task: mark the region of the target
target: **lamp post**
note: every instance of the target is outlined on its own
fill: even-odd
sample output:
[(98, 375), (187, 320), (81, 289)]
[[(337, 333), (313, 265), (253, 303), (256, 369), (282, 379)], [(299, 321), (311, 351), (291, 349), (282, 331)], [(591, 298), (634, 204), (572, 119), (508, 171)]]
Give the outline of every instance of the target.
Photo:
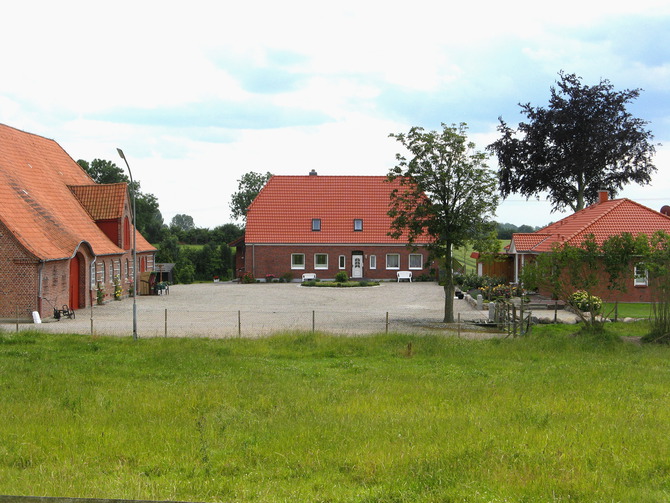
[[(132, 210), (133, 232), (132, 246), (133, 262), (133, 338), (138, 339), (137, 328), (137, 306), (136, 302), (137, 294), (137, 271), (136, 248), (136, 203), (135, 205), (136, 197), (133, 189), (131, 190), (132, 198)], [(131, 170), (127, 160), (123, 152), (120, 148), (117, 148), (117, 152), (124, 161), (128, 169), (129, 174), (132, 188), (133, 184), (133, 179)]]

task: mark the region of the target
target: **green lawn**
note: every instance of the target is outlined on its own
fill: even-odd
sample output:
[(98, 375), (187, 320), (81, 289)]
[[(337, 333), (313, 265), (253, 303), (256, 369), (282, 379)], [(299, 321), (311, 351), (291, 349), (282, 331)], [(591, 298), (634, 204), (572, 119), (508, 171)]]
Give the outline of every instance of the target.
[[(623, 318), (627, 317), (634, 318), (649, 318), (651, 315), (651, 304), (647, 303), (618, 303), (617, 309), (618, 317)], [(614, 316), (615, 303), (604, 302), (602, 312), (606, 314), (608, 317), (613, 318)]]
[(287, 334), (252, 340), (92, 338), (88, 336), (55, 336), (32, 333), (0, 335), (0, 494), (17, 495), (205, 501), (363, 501), (367, 502), (500, 501), (668, 501), (670, 497), (670, 348), (568, 335), (575, 327), (538, 327), (531, 338), (472, 341), (449, 337), (396, 335), (363, 337), (335, 337), (318, 334)]

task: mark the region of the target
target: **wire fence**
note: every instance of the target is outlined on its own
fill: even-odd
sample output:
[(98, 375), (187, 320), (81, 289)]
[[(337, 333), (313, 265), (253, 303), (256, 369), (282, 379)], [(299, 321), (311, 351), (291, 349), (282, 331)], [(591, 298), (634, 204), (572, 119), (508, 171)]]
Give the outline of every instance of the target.
[[(472, 317), (464, 318), (458, 312), (455, 323), (444, 323), (437, 317), (418, 318), (404, 314), (385, 311), (372, 311), (300, 310), (291, 312), (251, 310), (173, 310), (166, 308), (162, 310), (137, 311), (137, 332), (139, 337), (198, 337), (221, 338), (244, 337), (250, 338), (270, 335), (283, 332), (322, 332), (343, 335), (363, 335), (398, 332), (409, 333), (439, 333), (449, 335), (460, 335), (466, 332), (476, 332), (482, 334), (494, 334), (496, 330), (486, 330), (474, 327)], [(34, 330), (47, 333), (74, 333), (88, 335), (130, 336), (134, 333), (132, 313), (124, 313), (120, 317), (98, 316), (96, 310), (78, 310), (74, 319), (63, 317), (59, 320), (49, 319), (39, 323), (28, 323), (26, 319), (0, 324), (0, 329), (6, 332), (28, 330)]]

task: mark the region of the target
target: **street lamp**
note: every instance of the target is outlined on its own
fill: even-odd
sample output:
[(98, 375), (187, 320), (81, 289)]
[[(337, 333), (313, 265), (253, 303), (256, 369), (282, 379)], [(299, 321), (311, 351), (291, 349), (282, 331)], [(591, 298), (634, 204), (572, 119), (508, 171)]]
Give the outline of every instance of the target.
[(136, 243), (136, 205), (135, 203), (136, 199), (134, 190), (132, 190), (133, 185), (133, 179), (131, 170), (127, 160), (123, 152), (120, 148), (117, 148), (117, 152), (124, 161), (128, 169), (131, 183), (132, 205), (133, 236), (132, 243), (133, 265), (133, 338), (138, 339), (137, 328), (137, 307), (136, 303), (137, 293), (137, 274)]

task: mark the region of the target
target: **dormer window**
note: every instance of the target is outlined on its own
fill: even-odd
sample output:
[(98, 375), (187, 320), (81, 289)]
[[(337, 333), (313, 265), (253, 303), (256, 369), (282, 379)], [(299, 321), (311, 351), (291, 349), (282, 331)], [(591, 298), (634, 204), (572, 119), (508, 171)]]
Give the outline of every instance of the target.
[(354, 231), (362, 231), (363, 229), (363, 220), (361, 219), (354, 219)]
[(312, 219), (312, 231), (320, 231), (321, 229), (321, 219)]

